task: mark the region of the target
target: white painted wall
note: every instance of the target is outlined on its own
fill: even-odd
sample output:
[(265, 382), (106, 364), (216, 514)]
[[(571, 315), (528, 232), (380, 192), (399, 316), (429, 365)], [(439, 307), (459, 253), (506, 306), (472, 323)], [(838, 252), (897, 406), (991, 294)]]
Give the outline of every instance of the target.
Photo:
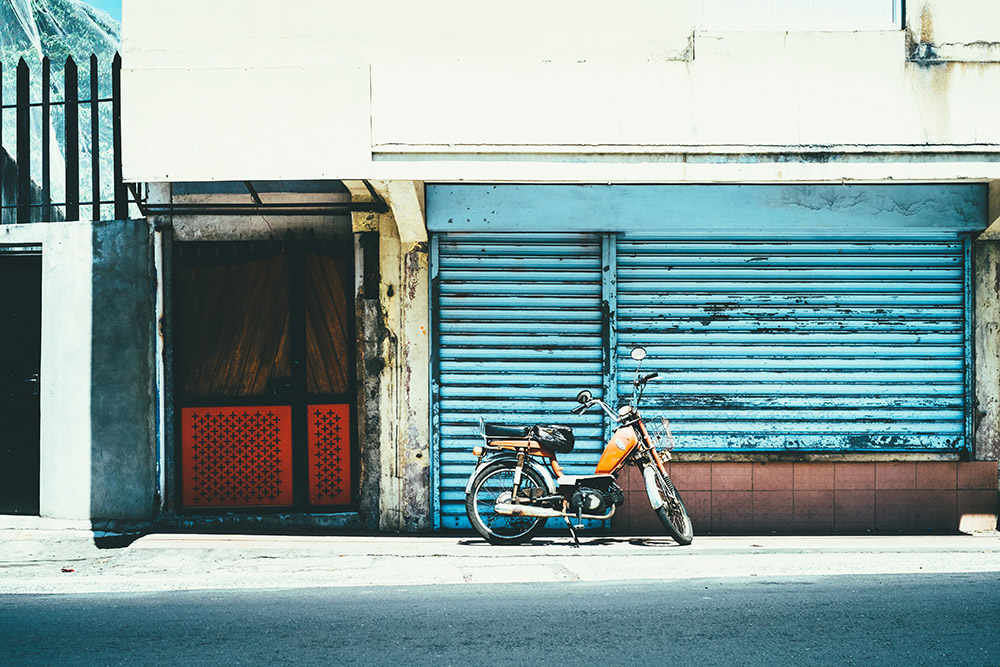
[[(907, 3), (907, 31), (760, 32), (695, 32), (699, 0), (626, 0), (612, 4), (590, 0), (511, 1), (451, 0), (424, 2), (298, 0), (276, 3), (263, 0), (124, 0), (124, 175), (131, 181), (356, 178), (396, 180), (694, 181), (999, 178), (1000, 126), (993, 111), (1000, 105), (1000, 62), (973, 62), (958, 55), (983, 52), (983, 40), (1000, 40), (1000, 10), (984, 0), (929, 0)], [(952, 51), (961, 62), (931, 63), (907, 59), (916, 41), (950, 39), (926, 52)]]
[(976, 62), (1000, 62), (1000, 4), (994, 0), (906, 0), (906, 25), (914, 44), (922, 43), (931, 45), (937, 57), (948, 60)]
[(612, 4), (599, 0), (510, 0), (501, 3), (484, 0), (370, 0), (361, 3), (344, 0), (287, 0), (283, 2), (251, 0), (123, 0), (123, 47), (128, 56), (127, 67), (183, 69), (281, 67), (337, 67), (395, 60), (445, 61), (449, 60), (544, 61), (670, 59), (686, 50), (693, 23), (694, 5), (688, 0), (626, 0)]
[(699, 29), (720, 30), (744, 30), (754, 28), (770, 30), (888, 30), (902, 28), (900, 0), (803, 0), (697, 0), (697, 19)]

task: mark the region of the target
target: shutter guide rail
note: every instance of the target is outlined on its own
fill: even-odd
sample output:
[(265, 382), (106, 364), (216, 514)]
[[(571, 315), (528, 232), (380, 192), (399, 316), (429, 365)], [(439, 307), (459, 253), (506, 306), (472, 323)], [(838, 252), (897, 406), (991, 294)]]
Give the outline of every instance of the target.
[(438, 348), (440, 321), (440, 310), (438, 306), (440, 299), (439, 287), (440, 255), (440, 236), (432, 233), (429, 238), (430, 302), (431, 306), (429, 316), (430, 346), (430, 361), (431, 371), (429, 375), (430, 389), (430, 429), (431, 437), (430, 478), (431, 490), (430, 499), (433, 527), (437, 529), (441, 528), (441, 504), (439, 496), (441, 485), (441, 465), (440, 385), (438, 380), (441, 370)]
[[(617, 237), (612, 234), (606, 234), (601, 236), (602, 244), (602, 312), (604, 371), (603, 385), (607, 392), (605, 400), (613, 409), (618, 406), (618, 384), (616, 380), (618, 374), (617, 297)], [(614, 426), (610, 417), (604, 414), (604, 441), (610, 441)]]
[(974, 371), (975, 367), (973, 354), (974, 338), (973, 328), (974, 306), (974, 288), (972, 278), (973, 268), (972, 235), (966, 235), (964, 239), (963, 258), (965, 267), (964, 282), (964, 333), (965, 339), (964, 354), (965, 372), (964, 383), (965, 443), (962, 449), (966, 452), (972, 451), (971, 441), (975, 427), (973, 410), (974, 380)]

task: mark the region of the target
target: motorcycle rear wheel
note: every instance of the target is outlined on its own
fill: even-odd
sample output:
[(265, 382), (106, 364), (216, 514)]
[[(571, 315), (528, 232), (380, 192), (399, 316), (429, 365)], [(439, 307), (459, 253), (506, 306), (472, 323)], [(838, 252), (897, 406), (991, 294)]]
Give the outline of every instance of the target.
[(659, 470), (654, 468), (656, 482), (663, 504), (656, 512), (658, 517), (670, 536), (680, 545), (689, 545), (693, 540), (693, 526), (683, 502), (680, 496), (669, 477), (662, 474)]
[[(531, 539), (545, 527), (546, 519), (538, 517), (523, 517), (502, 515), (494, 512), (494, 506), (503, 494), (509, 496), (512, 491), (516, 464), (512, 461), (500, 461), (485, 468), (476, 476), (466, 500), (467, 515), (474, 529), (491, 544), (502, 545), (520, 544)], [(521, 491), (537, 488), (545, 492), (546, 488), (540, 474), (525, 466), (522, 470)]]

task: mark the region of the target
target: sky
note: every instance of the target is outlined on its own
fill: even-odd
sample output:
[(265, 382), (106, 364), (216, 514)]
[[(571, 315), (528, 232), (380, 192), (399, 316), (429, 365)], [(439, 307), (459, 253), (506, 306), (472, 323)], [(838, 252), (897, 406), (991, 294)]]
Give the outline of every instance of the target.
[(120, 22), (121, 20), (121, 0), (84, 0), (96, 8), (106, 12)]

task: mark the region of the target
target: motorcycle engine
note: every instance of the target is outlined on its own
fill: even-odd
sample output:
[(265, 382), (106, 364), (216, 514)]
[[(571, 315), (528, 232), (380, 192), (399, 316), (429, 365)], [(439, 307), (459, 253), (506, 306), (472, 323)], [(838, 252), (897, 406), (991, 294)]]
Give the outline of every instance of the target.
[(611, 484), (607, 491), (603, 492), (596, 489), (582, 486), (577, 488), (570, 498), (569, 509), (573, 512), (581, 511), (583, 514), (600, 515), (606, 514), (611, 506), (619, 504), (624, 501), (624, 496), (620, 488), (615, 484)]

